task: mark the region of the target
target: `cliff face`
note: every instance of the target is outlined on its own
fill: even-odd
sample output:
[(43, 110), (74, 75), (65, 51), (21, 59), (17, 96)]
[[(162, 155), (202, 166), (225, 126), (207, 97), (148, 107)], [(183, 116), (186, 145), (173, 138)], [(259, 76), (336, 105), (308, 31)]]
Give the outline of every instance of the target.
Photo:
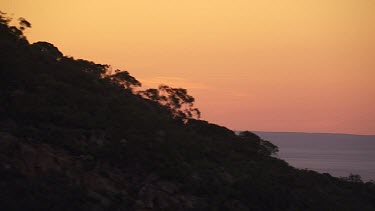
[[(127, 72), (117, 75), (106, 75), (106, 65), (65, 57), (54, 45), (44, 42), (29, 44), (23, 34), (23, 29), (8, 26), (9, 21), (0, 16), (0, 187), (0, 210), (7, 210), (375, 210), (375, 189), (373, 183), (354, 183), (311, 171), (295, 169), (283, 161), (271, 156), (278, 148), (248, 131), (238, 135), (224, 127), (191, 118), (194, 109), (181, 110), (178, 103), (192, 103), (193, 99), (182, 89), (174, 89), (166, 86), (140, 94), (134, 92), (131, 86), (140, 86), (139, 82)], [(166, 92), (169, 96), (161, 96), (162, 91)], [(166, 101), (174, 99), (174, 104)]]

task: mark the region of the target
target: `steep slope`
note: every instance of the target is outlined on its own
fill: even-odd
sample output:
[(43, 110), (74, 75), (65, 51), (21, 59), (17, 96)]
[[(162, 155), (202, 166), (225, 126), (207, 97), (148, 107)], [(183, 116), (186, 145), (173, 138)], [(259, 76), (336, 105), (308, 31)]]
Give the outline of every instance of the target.
[[(0, 27), (0, 189), (0, 210), (7, 210), (335, 210), (375, 210), (375, 184), (352, 183), (311, 171), (296, 170), (285, 162), (271, 156), (276, 150), (275, 146), (247, 131), (238, 136), (226, 128), (180, 114), (176, 115), (176, 107), (166, 104), (161, 104), (134, 93), (128, 85), (112, 79), (106, 75), (107, 66), (66, 57), (53, 45), (45, 42), (29, 44), (23, 34), (24, 28), (8, 26), (9, 22), (1, 16)], [(134, 85), (134, 78), (126, 77), (127, 82)]]

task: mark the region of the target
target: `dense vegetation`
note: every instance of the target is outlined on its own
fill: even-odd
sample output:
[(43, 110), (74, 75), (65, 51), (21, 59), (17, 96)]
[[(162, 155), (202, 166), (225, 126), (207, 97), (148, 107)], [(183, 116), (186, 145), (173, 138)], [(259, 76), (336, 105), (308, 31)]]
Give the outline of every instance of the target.
[(64, 56), (54, 45), (46, 42), (29, 43), (23, 32), (32, 25), (24, 19), (19, 19), (19, 27), (9, 26), (10, 20), (1, 12), (0, 26), (0, 210), (7, 210), (375, 210), (375, 188), (373, 183), (364, 183), (359, 180), (347, 181), (311, 171), (296, 169), (271, 155), (277, 153), (277, 147), (250, 132), (244, 132), (238, 135), (226, 128), (197, 119), (201, 113), (194, 106), (194, 98), (184, 89), (172, 88), (162, 84), (159, 88), (135, 92), (135, 87), (140, 87), (141, 83), (126, 71), (117, 70), (111, 73), (109, 66)]

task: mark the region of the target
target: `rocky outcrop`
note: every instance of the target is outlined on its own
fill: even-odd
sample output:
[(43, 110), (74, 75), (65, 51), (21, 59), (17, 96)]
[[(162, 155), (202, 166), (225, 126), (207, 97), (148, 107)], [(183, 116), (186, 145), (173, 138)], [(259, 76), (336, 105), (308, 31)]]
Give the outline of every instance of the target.
[[(125, 203), (123, 210), (130, 207), (134, 210), (140, 211), (147, 210), (185, 210), (193, 208), (196, 199), (189, 195), (183, 194), (178, 184), (162, 180), (153, 173), (143, 179), (141, 178), (130, 180), (127, 179), (136, 177), (129, 172), (117, 170), (107, 164), (92, 160), (91, 156), (77, 155), (72, 155), (65, 151), (60, 149), (55, 149), (46, 144), (27, 142), (21, 140), (7, 133), (0, 133), (0, 167), (6, 171), (16, 171), (27, 177), (35, 178), (43, 176), (50, 176), (52, 172), (63, 177), (75, 186), (84, 188), (87, 192), (87, 197), (92, 199), (93, 203), (89, 205), (91, 210), (99, 210), (112, 207), (116, 204), (121, 203)], [(92, 162), (91, 166), (88, 171), (87, 164)]]
[(192, 209), (194, 206), (194, 197), (187, 195), (181, 194), (181, 191), (177, 184), (166, 181), (162, 181), (156, 175), (152, 175), (147, 178), (141, 186), (138, 192), (136, 201), (135, 210), (139, 211), (150, 210), (183, 210)]

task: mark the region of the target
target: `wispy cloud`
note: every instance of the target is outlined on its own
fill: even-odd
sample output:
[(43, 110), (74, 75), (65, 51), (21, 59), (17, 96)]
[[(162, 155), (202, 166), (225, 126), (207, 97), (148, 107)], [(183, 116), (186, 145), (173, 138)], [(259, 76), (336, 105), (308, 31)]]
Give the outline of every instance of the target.
[(191, 89), (202, 90), (206, 90), (211, 89), (211, 87), (205, 84), (199, 82), (191, 81), (187, 79), (179, 77), (159, 76), (155, 77), (149, 78), (139, 78), (142, 83), (144, 87), (149, 88), (153, 87), (155, 88), (159, 86), (160, 84), (164, 84), (172, 87), (179, 88)]
[(190, 80), (185, 78), (180, 77), (160, 76), (156, 76), (158, 77), (144, 78), (139, 78), (142, 83), (142, 88), (157, 88), (160, 84), (164, 84), (175, 88), (184, 88), (189, 90), (204, 91), (206, 94), (209, 93), (215, 96), (220, 95), (229, 99), (233, 100), (237, 100), (250, 97), (251, 95), (248, 93), (239, 90), (225, 89), (221, 88), (221, 89), (202, 83)]
[(249, 93), (239, 92), (231, 92), (231, 94), (235, 97), (241, 97), (239, 98), (245, 97), (249, 97), (250, 96)]

